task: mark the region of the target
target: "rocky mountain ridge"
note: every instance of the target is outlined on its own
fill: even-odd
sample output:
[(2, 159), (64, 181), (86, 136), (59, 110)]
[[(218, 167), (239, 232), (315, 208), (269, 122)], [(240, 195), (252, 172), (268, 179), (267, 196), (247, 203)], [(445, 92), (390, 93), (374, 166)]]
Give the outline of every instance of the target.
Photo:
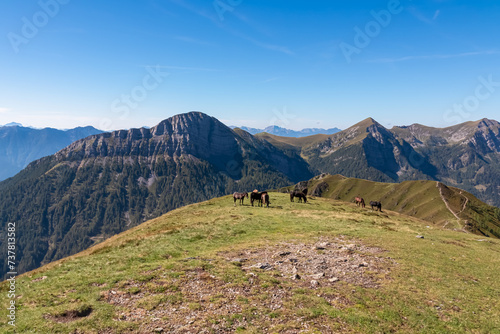
[[(387, 182), (397, 182), (420, 179), (441, 181), (456, 187), (463, 188), (490, 204), (500, 206), (500, 138), (500, 123), (494, 120), (483, 119), (475, 122), (469, 122), (442, 129), (428, 127), (416, 124), (410, 126), (387, 129), (369, 117), (345, 130), (321, 140), (296, 147), (312, 167), (320, 172)], [(275, 142), (280, 140), (274, 137)]]

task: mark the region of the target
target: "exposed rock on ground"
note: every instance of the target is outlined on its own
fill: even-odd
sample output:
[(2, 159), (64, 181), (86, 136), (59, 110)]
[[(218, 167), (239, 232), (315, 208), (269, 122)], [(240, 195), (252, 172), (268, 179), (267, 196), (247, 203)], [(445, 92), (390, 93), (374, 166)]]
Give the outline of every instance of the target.
[[(311, 319), (300, 313), (307, 306), (300, 298), (317, 298), (315, 302), (341, 309), (352, 304), (346, 291), (357, 287), (378, 289), (382, 280), (389, 279), (389, 271), (396, 263), (391, 259), (382, 256), (384, 250), (340, 237), (333, 239), (319, 239), (316, 243), (285, 242), (275, 245), (220, 254), (218, 259), (206, 259), (207, 266), (192, 268), (176, 276), (167, 271), (148, 282), (132, 282), (102, 293), (101, 299), (117, 307), (117, 321), (127, 321), (137, 323), (140, 333), (231, 333), (240, 328), (257, 328), (264, 333), (272, 332), (278, 328), (287, 329), (285, 333), (297, 333), (311, 325), (318, 326), (318, 319)], [(211, 269), (219, 262), (235, 266), (242, 272), (238, 281), (231, 281), (221, 273), (213, 274)], [(323, 333), (333, 332), (328, 328), (320, 328)]]

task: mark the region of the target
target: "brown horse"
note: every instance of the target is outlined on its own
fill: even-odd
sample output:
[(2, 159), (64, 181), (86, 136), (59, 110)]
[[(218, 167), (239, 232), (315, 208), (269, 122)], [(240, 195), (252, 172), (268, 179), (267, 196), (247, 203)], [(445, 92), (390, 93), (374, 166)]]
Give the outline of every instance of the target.
[(269, 196), (267, 192), (262, 192), (261, 195), (261, 204), (263, 207), (267, 207), (268, 208), (270, 203), (269, 200)]
[(242, 205), (245, 197), (248, 198), (248, 193), (241, 193), (235, 192), (234, 194), (233, 192), (234, 206), (236, 206), (236, 201), (239, 200), (240, 200), (240, 205)]
[(355, 197), (355, 202), (357, 206), (360, 206), (360, 204), (362, 208), (365, 208), (365, 202), (363, 198), (359, 197)]

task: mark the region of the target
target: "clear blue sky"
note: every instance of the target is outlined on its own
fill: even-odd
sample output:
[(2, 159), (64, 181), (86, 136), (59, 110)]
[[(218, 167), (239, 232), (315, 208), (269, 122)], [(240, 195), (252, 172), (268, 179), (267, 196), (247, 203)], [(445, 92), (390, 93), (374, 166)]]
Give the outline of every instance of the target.
[(106, 130), (154, 125), (175, 114), (196, 110), (212, 115), (229, 125), (263, 127), (274, 124), (294, 129), (309, 127), (347, 127), (367, 117), (372, 117), (387, 127), (417, 123), (440, 127), (485, 117), (500, 120), (500, 1), (423, 0), (353, 1), (185, 0), (102, 1), (64, 0), (20, 1), (3, 0), (0, 4), (0, 124), (19, 122), (29, 126), (65, 128), (90, 125)]

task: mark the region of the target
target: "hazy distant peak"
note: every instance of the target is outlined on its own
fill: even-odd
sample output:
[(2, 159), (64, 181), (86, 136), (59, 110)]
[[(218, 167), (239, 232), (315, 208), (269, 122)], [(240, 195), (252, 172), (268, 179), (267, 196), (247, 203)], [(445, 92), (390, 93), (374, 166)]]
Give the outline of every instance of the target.
[[(21, 127), (24, 126), (20, 123), (12, 122), (9, 123), (2, 126), (8, 127), (11, 126), (17, 126)], [(1, 124), (0, 127), (2, 127)]]
[[(327, 129), (319, 128), (307, 128), (300, 130), (295, 130), (287, 129), (276, 125), (272, 125), (262, 129), (253, 128), (242, 126), (237, 128), (241, 129), (253, 135), (260, 133), (266, 133), (277, 136), (284, 137), (291, 137), (300, 138), (320, 134), (332, 135), (332, 134), (342, 131), (338, 128), (331, 128)], [(231, 126), (233, 129), (237, 127)]]

